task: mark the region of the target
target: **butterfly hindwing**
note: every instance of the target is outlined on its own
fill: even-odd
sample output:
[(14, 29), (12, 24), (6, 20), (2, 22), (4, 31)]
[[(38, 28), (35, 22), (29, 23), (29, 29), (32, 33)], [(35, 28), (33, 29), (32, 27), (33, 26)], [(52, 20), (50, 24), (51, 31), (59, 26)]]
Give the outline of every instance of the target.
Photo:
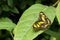
[(46, 29), (49, 28), (50, 24), (51, 26), (51, 22), (46, 15), (42, 12), (40, 12), (39, 17), (39, 19), (33, 24), (33, 28), (36, 30), (42, 29)]

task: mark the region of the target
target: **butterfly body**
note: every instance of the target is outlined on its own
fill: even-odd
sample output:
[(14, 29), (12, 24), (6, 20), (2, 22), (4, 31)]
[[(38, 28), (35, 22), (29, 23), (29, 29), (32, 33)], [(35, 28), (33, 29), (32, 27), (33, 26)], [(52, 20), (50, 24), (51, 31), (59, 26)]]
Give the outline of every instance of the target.
[(40, 12), (39, 17), (39, 19), (33, 24), (33, 28), (36, 30), (45, 29), (49, 28), (49, 27), (51, 24), (51, 22), (46, 15), (42, 12)]

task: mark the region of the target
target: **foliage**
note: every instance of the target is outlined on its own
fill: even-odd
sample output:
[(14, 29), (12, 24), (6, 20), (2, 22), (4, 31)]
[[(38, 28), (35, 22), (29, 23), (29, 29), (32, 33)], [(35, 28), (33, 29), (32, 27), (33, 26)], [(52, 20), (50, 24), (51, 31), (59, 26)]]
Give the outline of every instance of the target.
[[(60, 38), (60, 12), (59, 14), (60, 8), (60, 3), (58, 3), (54, 6), (51, 6), (56, 2), (58, 1), (56, 0), (0, 0), (0, 40), (14, 40), (12, 39), (17, 40), (60, 40), (59, 36)], [(33, 28), (33, 24), (37, 19), (38, 21), (39, 14), (41, 11), (44, 12), (45, 15), (49, 18), (51, 22), (51, 26), (49, 26), (49, 27), (46, 31), (45, 29), (43, 30), (35, 31)]]

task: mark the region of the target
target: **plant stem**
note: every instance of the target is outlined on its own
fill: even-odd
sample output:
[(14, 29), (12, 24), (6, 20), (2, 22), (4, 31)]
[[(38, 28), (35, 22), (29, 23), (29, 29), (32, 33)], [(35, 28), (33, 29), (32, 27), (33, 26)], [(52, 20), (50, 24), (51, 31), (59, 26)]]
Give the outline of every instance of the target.
[(53, 7), (57, 5), (60, 1), (60, 0), (56, 0), (58, 1), (56, 2), (52, 5)]

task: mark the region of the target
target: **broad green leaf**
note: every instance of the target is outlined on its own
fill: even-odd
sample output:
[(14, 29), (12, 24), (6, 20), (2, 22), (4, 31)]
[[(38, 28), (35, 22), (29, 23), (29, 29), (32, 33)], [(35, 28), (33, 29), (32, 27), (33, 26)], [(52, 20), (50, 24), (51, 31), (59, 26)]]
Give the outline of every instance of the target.
[(0, 18), (0, 29), (6, 29), (10, 31), (14, 30), (12, 29), (17, 25), (15, 24), (8, 18)]
[(60, 3), (59, 3), (56, 9), (56, 15), (60, 25)]
[(50, 40), (56, 40), (56, 38), (51, 36)]
[(56, 14), (55, 8), (50, 6), (50, 7), (43, 9), (43, 11), (47, 17), (51, 20), (51, 25), (55, 17), (55, 12)]
[(13, 7), (13, 0), (7, 0), (9, 6), (12, 7)]
[[(33, 30), (33, 27), (32, 26), (35, 21), (38, 20), (39, 14), (42, 10), (52, 22), (53, 22), (55, 15), (54, 16), (55, 8), (51, 7), (48, 7), (40, 4), (36, 4), (34, 5), (33, 5), (23, 13), (23, 14), (19, 20), (19, 21), (15, 29), (14, 30), (14, 40), (32, 40), (40, 34), (44, 32), (46, 30), (42, 30), (35, 32), (37, 31)], [(52, 16), (51, 17), (51, 15), (52, 15)]]
[(9, 9), (8, 5), (2, 5), (1, 7), (3, 11), (10, 11), (10, 7)]
[(11, 8), (11, 12), (15, 13), (19, 13), (18, 9), (15, 7), (12, 9)]

